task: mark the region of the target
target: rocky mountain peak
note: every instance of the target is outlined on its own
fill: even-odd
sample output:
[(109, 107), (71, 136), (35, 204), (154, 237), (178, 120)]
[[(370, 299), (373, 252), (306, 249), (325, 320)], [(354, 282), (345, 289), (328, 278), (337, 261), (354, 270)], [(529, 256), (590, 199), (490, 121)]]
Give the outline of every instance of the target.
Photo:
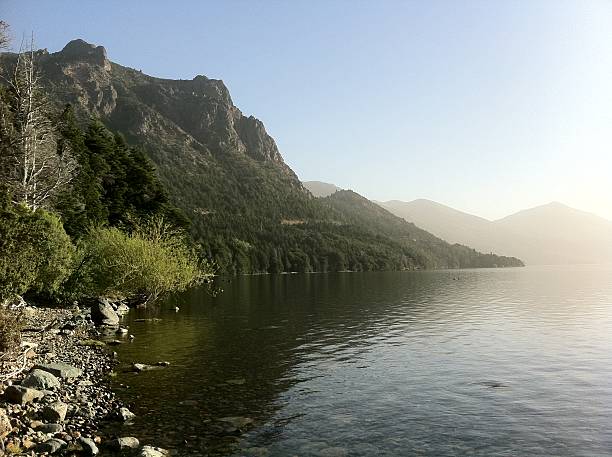
[(76, 39), (69, 42), (58, 54), (67, 60), (71, 60), (86, 61), (101, 66), (106, 70), (110, 70), (111, 66), (110, 62), (107, 57), (107, 53), (104, 47), (91, 44), (81, 39)]

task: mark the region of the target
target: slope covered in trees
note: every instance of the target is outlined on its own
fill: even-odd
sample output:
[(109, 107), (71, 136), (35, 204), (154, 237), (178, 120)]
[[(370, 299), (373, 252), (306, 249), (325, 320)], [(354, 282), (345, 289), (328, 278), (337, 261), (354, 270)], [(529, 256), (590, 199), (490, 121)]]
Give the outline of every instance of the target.
[[(76, 202), (67, 195), (60, 206), (70, 234), (78, 234), (88, 219), (107, 218), (110, 224), (130, 224), (132, 217), (153, 212), (160, 212), (180, 223), (180, 213), (171, 206), (176, 204), (191, 223), (191, 234), (202, 255), (215, 261), (221, 272), (234, 273), (435, 268), (465, 266), (506, 266), (519, 264), (514, 260), (483, 256), (466, 248), (462, 251), (430, 235), (426, 242), (407, 234), (406, 228), (396, 229), (397, 220), (384, 216), (387, 226), (372, 218), (368, 208), (358, 205), (315, 199), (303, 186), (293, 171), (285, 164), (275, 143), (259, 120), (243, 115), (234, 104), (223, 82), (199, 76), (191, 80), (171, 80), (155, 78), (109, 61), (104, 48), (76, 40), (57, 53), (37, 52), (46, 90), (59, 107), (70, 103), (75, 114), (63, 134), (80, 157), (82, 172), (74, 185)], [(76, 133), (75, 124), (87, 125), (90, 118), (96, 118), (124, 137), (108, 134), (99, 122), (89, 125), (84, 135)], [(15, 60), (15, 54), (4, 54), (0, 60), (8, 69)], [(150, 158), (168, 194), (152, 176), (153, 168), (144, 158)]]

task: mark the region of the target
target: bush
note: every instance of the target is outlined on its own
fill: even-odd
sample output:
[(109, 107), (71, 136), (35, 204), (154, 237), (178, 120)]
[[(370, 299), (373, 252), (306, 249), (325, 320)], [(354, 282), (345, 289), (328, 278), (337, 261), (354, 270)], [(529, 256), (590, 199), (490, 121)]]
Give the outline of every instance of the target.
[(75, 250), (58, 217), (42, 209), (34, 211), (20, 205), (13, 205), (5, 198), (0, 203), (0, 302), (15, 296), (31, 292), (52, 296), (58, 291), (61, 284), (71, 271)]
[(173, 229), (160, 218), (137, 228), (130, 235), (115, 228), (99, 228), (91, 229), (79, 245), (77, 254), (79, 266), (71, 279), (73, 293), (83, 296), (117, 295), (132, 299), (141, 298), (147, 301), (169, 292), (183, 291), (189, 287), (200, 284), (212, 276), (214, 270), (210, 264), (200, 261), (182, 232)]

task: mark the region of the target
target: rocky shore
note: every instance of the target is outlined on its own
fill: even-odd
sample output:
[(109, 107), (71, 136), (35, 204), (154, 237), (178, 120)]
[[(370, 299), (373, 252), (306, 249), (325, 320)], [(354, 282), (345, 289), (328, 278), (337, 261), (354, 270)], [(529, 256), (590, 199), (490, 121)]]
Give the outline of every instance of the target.
[(111, 421), (129, 421), (135, 416), (115, 396), (110, 387), (110, 380), (118, 366), (117, 354), (112, 351), (112, 344), (129, 337), (127, 329), (119, 327), (121, 314), (130, 310), (125, 304), (101, 299), (86, 308), (54, 309), (33, 307), (22, 302), (9, 312), (22, 314), (23, 320), (21, 347), (10, 353), (0, 354), (0, 456), (29, 456), (48, 455), (71, 456), (96, 455), (131, 455), (145, 457), (159, 457), (169, 455), (169, 451), (149, 445), (142, 445), (136, 437), (108, 436), (99, 431)]

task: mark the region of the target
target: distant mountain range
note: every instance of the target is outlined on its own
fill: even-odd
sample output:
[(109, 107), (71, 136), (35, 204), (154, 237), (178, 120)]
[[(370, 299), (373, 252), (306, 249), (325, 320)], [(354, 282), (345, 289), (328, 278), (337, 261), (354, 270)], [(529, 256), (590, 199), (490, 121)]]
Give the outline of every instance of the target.
[(520, 257), (528, 264), (567, 264), (612, 263), (612, 222), (592, 214), (578, 210), (556, 202), (525, 210), (496, 221), (492, 221), (459, 211), (432, 201), (421, 199), (409, 202), (391, 201), (379, 203), (382, 207), (451, 243), (459, 243), (469, 245), (482, 252), (492, 252)]
[[(222, 81), (199, 75), (190, 80), (176, 80), (157, 78), (112, 62), (103, 47), (90, 44), (82, 40), (73, 40), (58, 52), (36, 51), (35, 56), (46, 92), (59, 111), (68, 103), (85, 129), (91, 118), (97, 119), (135, 145), (140, 146), (153, 163), (173, 202), (185, 212), (190, 220), (193, 238), (205, 255), (215, 261), (221, 272), (232, 273), (363, 270), (513, 266), (523, 265), (519, 259), (479, 253), (469, 247), (450, 244), (392, 214), (354, 192), (340, 191), (323, 198), (314, 198), (312, 194), (323, 195), (334, 189), (324, 186), (312, 193), (304, 187), (294, 172), (284, 161), (273, 138), (269, 136), (262, 122), (252, 116), (245, 116), (234, 104), (227, 88)], [(17, 56), (11, 53), (0, 54), (0, 73), (9, 78)]]
[[(376, 203), (395, 215), (404, 219), (450, 243), (455, 243), (472, 247), (481, 252), (493, 252), (501, 255), (521, 258), (527, 265), (612, 263), (612, 222), (593, 214), (575, 209), (558, 202), (554, 202), (533, 208), (524, 210), (498, 220), (493, 221), (457, 210), (445, 205), (426, 199), (419, 199), (408, 202), (394, 200)], [(303, 183), (315, 196), (327, 196), (337, 191), (338, 187), (333, 184), (316, 181)]]
[(333, 184), (323, 182), (319, 181), (304, 181), (303, 184), (305, 188), (309, 190), (312, 195), (316, 197), (325, 197), (329, 196), (338, 191), (342, 189)]

